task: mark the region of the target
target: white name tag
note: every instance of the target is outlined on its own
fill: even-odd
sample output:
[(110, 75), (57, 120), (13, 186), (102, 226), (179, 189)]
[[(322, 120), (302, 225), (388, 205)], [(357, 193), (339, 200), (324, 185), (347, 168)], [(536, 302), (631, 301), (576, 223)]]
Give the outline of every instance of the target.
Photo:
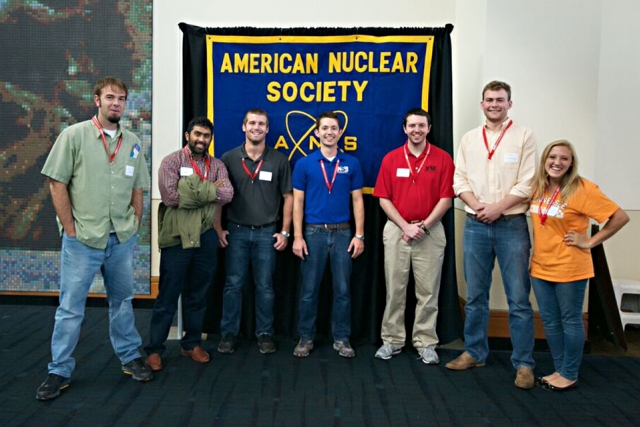
[(126, 165), (125, 171), (125, 175), (130, 177), (134, 175), (134, 170), (136, 169), (132, 166), (128, 165)]
[(518, 163), (519, 159), (518, 153), (505, 153), (504, 158), (505, 163)]
[(180, 176), (189, 176), (193, 174), (193, 168), (187, 167), (181, 167), (180, 170)]
[(272, 172), (268, 171), (260, 171), (259, 176), (259, 180), (268, 181), (272, 181)]
[(548, 211), (547, 215), (553, 217), (555, 217), (558, 213), (558, 207), (556, 206), (552, 206)]
[(398, 168), (397, 171), (396, 176), (399, 177), (410, 177), (410, 170), (407, 168)]

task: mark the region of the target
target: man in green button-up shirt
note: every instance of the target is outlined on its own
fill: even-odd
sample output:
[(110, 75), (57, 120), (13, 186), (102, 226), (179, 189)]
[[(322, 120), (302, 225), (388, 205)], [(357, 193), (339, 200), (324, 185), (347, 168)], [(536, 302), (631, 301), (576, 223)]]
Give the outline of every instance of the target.
[(122, 364), (122, 371), (139, 381), (151, 380), (153, 375), (143, 362), (138, 350), (142, 340), (135, 327), (131, 302), (133, 298), (133, 251), (142, 215), (143, 201), (143, 188), (149, 186), (149, 174), (139, 138), (118, 124), (125, 109), (128, 92), (126, 85), (118, 79), (106, 76), (95, 85), (94, 100), (99, 112), (91, 119), (71, 126), (62, 132), (55, 143), (41, 172), (47, 176), (62, 238), (60, 281), (60, 305), (56, 312), (52, 344), (52, 361), (48, 366), (49, 376), (38, 389), (36, 399), (49, 400), (57, 397), (62, 389), (68, 387), (75, 364), (72, 354), (78, 342), (87, 294), (96, 272), (102, 273), (109, 303), (110, 331), (112, 345)]

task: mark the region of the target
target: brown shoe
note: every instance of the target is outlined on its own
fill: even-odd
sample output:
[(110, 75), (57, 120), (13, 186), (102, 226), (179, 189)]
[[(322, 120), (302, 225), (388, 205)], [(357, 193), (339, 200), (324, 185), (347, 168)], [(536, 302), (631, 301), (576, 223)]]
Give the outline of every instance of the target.
[(156, 353), (151, 353), (153, 354), (149, 355), (145, 361), (145, 364), (149, 367), (151, 371), (156, 372), (161, 371), (163, 367), (160, 355)]
[(515, 379), (515, 384), (518, 388), (525, 389), (530, 389), (534, 387), (535, 381), (533, 371), (531, 367), (525, 366), (520, 366), (517, 370), (516, 381)]
[(447, 363), (445, 366), (448, 369), (457, 371), (461, 371), (476, 367), (481, 367), (485, 366), (485, 363), (477, 362), (469, 353), (465, 351), (457, 358)]
[(181, 354), (186, 356), (190, 356), (193, 360), (199, 363), (205, 363), (209, 362), (210, 358), (209, 353), (204, 350), (201, 346), (197, 346), (190, 350), (181, 349)]

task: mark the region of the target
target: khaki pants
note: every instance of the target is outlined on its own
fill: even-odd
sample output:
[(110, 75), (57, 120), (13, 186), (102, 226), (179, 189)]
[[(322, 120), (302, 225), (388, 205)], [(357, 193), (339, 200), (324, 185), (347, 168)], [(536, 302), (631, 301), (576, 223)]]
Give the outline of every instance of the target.
[(406, 292), (411, 265), (413, 268), (417, 303), (413, 328), (412, 341), (414, 347), (418, 349), (425, 347), (434, 347), (438, 342), (436, 331), (436, 325), (438, 310), (438, 299), (442, 267), (446, 242), (444, 228), (440, 221), (429, 230), (430, 234), (417, 241), (407, 243), (402, 240), (402, 231), (393, 221), (387, 221), (383, 233), (383, 238), (385, 259), (384, 263), (387, 295), (381, 331), (381, 337), (384, 342), (400, 347), (404, 346), (406, 337), (405, 324)]

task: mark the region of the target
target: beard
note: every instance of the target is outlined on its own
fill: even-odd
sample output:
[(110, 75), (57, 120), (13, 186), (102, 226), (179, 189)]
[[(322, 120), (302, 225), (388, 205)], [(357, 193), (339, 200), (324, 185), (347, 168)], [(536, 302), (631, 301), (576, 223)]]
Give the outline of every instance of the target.
[(107, 118), (109, 122), (114, 124), (118, 124), (121, 119), (121, 116), (118, 116), (114, 114), (107, 116)]
[(193, 155), (197, 157), (201, 156), (206, 152), (207, 152), (208, 147), (206, 145), (202, 148), (198, 143), (189, 141), (188, 144), (190, 150), (192, 154)]

